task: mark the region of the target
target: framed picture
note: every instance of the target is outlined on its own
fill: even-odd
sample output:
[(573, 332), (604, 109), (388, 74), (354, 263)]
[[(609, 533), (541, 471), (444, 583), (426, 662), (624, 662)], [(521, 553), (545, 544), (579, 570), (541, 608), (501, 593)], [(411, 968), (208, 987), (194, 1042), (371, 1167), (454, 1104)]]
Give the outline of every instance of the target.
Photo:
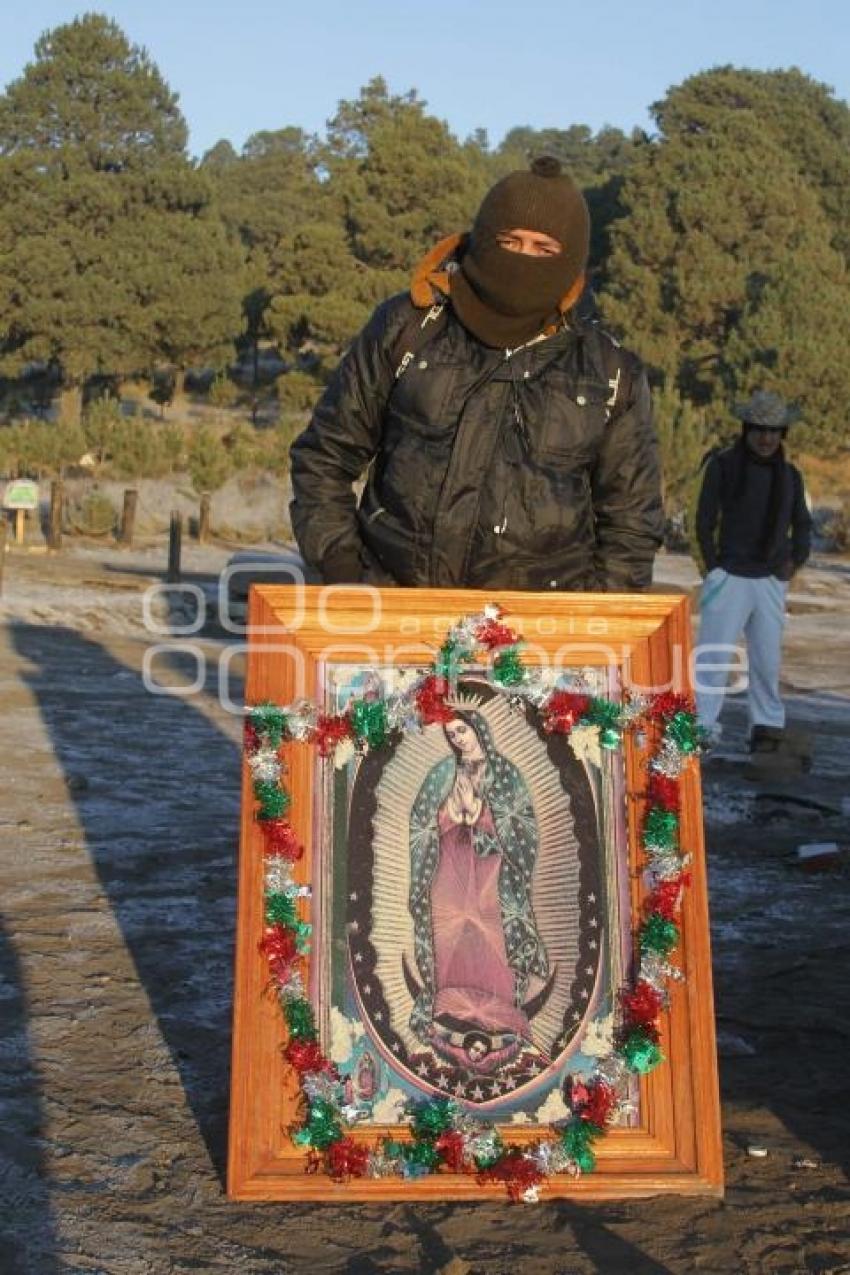
[(479, 1198), (482, 1193), (610, 1198), (670, 1191), (721, 1194), (722, 1169), (698, 765), (698, 734), (686, 701), (690, 652), (687, 600), (677, 596), (506, 594), (494, 599), (476, 592), (260, 586), (251, 593), (246, 701), (249, 706), (240, 859), (228, 1192), (235, 1199), (392, 1199)]

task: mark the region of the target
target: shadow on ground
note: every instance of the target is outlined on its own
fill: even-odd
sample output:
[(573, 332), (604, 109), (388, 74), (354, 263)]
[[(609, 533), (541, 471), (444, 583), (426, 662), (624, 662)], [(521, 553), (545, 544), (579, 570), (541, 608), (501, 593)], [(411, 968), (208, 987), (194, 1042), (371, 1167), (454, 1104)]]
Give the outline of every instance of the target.
[[(238, 839), (239, 749), (202, 710), (206, 692), (190, 700), (149, 694), (140, 675), (78, 632), (18, 624), (10, 628), (16, 649), (31, 665), (24, 677), (34, 693), (60, 763), (93, 862), (217, 1172), (223, 1175), (227, 1113), (236, 848)], [(193, 673), (193, 661), (182, 672)]]

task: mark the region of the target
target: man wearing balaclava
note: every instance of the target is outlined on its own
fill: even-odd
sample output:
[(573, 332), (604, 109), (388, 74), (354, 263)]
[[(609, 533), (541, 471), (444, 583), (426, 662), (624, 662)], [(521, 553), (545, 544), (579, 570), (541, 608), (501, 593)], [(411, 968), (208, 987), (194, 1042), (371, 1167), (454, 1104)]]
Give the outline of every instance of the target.
[[(556, 160), (546, 157), (502, 179), (486, 195), (469, 233), (445, 238), (422, 260), (407, 291), (380, 305), (338, 366), (306, 429), (292, 446), (292, 526), (307, 564), (328, 583), (365, 582), (383, 585), (626, 591), (647, 588), (662, 530), (659, 466), (646, 377), (638, 361), (598, 327), (575, 318), (575, 307), (584, 290), (590, 222), (583, 195)], [(358, 503), (352, 485), (368, 475)]]

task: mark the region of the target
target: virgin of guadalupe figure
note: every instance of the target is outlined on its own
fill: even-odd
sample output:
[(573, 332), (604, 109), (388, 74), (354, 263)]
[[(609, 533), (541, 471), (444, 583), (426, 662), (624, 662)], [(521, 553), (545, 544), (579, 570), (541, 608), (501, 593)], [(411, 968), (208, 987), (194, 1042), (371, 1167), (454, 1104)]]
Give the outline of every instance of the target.
[(411, 878), (409, 905), (414, 927), (414, 950), (421, 986), (405, 966), (407, 980), (415, 999), (409, 1025), (419, 1039), (453, 1064), (478, 1074), (491, 1072), (517, 1055), (531, 1037), (529, 1015), (524, 1005), (531, 986), (547, 979), (550, 964), (534, 916), (531, 893), (538, 848), (537, 824), (529, 792), (518, 769), (495, 749), (486, 719), (478, 712), (460, 711), (443, 727), (452, 754), (431, 768), (414, 802), (410, 820)]

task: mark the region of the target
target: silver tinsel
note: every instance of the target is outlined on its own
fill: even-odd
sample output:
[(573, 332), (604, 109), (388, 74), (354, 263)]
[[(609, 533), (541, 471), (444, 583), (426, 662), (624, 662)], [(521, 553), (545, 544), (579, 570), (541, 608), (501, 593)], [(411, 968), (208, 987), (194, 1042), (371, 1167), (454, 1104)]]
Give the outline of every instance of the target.
[(526, 679), (519, 687), (513, 688), (513, 696), (540, 710), (549, 698), (552, 692), (551, 686), (544, 681), (541, 670), (533, 666), (526, 666)]
[(539, 673), (537, 678), (531, 678), (526, 689), (525, 699), (536, 709), (542, 709), (544, 704), (552, 694), (552, 687), (543, 681), (543, 675)]
[(340, 1082), (326, 1072), (308, 1072), (302, 1076), (302, 1088), (309, 1101), (323, 1100), (339, 1108), (342, 1096), (342, 1086)]
[(308, 740), (316, 725), (319, 714), (316, 705), (303, 698), (295, 701), (292, 705), (285, 709), (289, 732), (293, 739), (303, 742)]
[(296, 888), (293, 884), (291, 862), (279, 856), (273, 856), (265, 859), (265, 888), (268, 893), (275, 894), (289, 894)]
[(386, 718), (388, 730), (403, 729), (406, 722), (412, 713), (412, 704), (408, 695), (400, 693), (393, 693), (386, 700)]
[(302, 1000), (305, 996), (305, 989), (302, 977), (300, 971), (293, 967), (290, 976), (285, 984), (279, 986), (277, 990), (280, 999), (283, 1004), (291, 1000)]
[(689, 755), (682, 752), (672, 740), (666, 738), (650, 763), (650, 769), (671, 778), (678, 778), (689, 762)]
[(688, 856), (682, 856), (677, 849), (652, 846), (645, 846), (649, 871), (652, 877), (658, 880), (664, 880), (678, 874), (686, 864)]
[(265, 747), (248, 756), (248, 762), (254, 782), (278, 783), (282, 772), (282, 767), (280, 759), (274, 750)]
[(666, 972), (667, 964), (657, 953), (646, 953), (641, 956), (637, 978), (651, 985), (661, 996), (662, 1005), (666, 1008), (670, 1002), (666, 987), (667, 976)]
[(678, 850), (670, 849), (647, 848), (647, 857), (649, 878), (656, 881), (665, 880), (677, 875), (691, 863), (692, 856), (688, 854), (682, 855)]
[(382, 1147), (370, 1153), (367, 1163), (367, 1173), (370, 1178), (383, 1178), (396, 1175), (400, 1170), (401, 1162), (400, 1158), (388, 1156)]
[(540, 1143), (527, 1154), (528, 1158), (547, 1176), (565, 1172), (573, 1162), (560, 1140), (548, 1140)]
[(502, 1140), (497, 1129), (488, 1129), (479, 1133), (469, 1139), (464, 1148), (464, 1159), (470, 1162), (480, 1160), (488, 1162), (495, 1161), (502, 1149)]
[(341, 1113), (346, 1123), (350, 1125), (363, 1122), (370, 1119), (370, 1109), (355, 1102), (344, 1105), (341, 1109)]
[(456, 1106), (452, 1115), (452, 1129), (462, 1133), (467, 1139), (477, 1137), (484, 1129), (480, 1121), (467, 1109)]
[(663, 995), (665, 1004), (667, 1003), (668, 995), (665, 984), (670, 981), (680, 981), (684, 979), (684, 973), (657, 953), (647, 953), (641, 955), (639, 977), (651, 985)]
[(637, 721), (645, 715), (648, 707), (648, 699), (644, 696), (634, 696), (629, 698), (622, 704), (620, 712), (620, 722), (625, 727), (633, 726)]
[(619, 1054), (612, 1053), (598, 1063), (595, 1069), (595, 1077), (605, 1082), (617, 1092), (626, 1084), (630, 1075), (626, 1062)]

